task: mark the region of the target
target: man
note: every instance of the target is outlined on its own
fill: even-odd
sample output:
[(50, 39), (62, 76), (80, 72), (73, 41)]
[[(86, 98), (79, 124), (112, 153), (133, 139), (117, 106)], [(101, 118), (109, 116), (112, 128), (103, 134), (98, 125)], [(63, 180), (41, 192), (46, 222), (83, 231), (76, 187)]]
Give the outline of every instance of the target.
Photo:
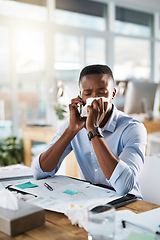
[[(122, 112), (118, 110), (112, 102), (116, 94), (116, 90), (114, 87), (114, 81), (111, 69), (105, 65), (92, 65), (84, 68), (80, 73), (79, 84), (81, 95), (76, 98), (71, 100), (71, 104), (69, 105), (70, 117), (60, 128), (53, 138), (48, 149), (38, 156), (32, 165), (34, 175), (36, 179), (52, 176), (57, 172), (63, 159), (73, 150), (85, 179), (93, 183), (99, 183), (111, 186), (116, 190), (118, 194), (123, 195), (130, 192), (136, 195), (137, 197), (142, 198), (138, 182), (138, 176), (142, 168), (144, 161), (144, 156), (147, 136), (145, 128), (142, 123), (126, 115)], [(87, 117), (80, 117), (78, 106), (85, 106), (87, 98), (96, 98), (91, 104), (91, 106), (87, 106)], [(108, 102), (102, 100), (104, 99), (110, 100)]]

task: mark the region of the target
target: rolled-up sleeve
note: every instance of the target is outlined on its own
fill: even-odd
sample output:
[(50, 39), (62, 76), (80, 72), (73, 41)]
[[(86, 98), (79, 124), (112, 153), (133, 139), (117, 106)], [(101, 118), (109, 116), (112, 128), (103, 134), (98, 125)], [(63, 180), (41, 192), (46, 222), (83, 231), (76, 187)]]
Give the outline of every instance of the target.
[(123, 195), (128, 194), (126, 193), (131, 192), (135, 185), (137, 181), (137, 179), (142, 169), (144, 163), (145, 149), (147, 142), (147, 133), (145, 128), (143, 124), (139, 123), (131, 126), (127, 126), (122, 136), (121, 143), (123, 146), (123, 150), (119, 156), (120, 160), (117, 165), (112, 174), (109, 180), (109, 183), (114, 187), (118, 194)]
[(131, 170), (126, 163), (121, 160), (120, 160), (115, 169), (109, 181), (109, 182), (114, 188), (119, 195), (124, 195), (131, 191), (133, 188), (135, 182), (134, 175)]

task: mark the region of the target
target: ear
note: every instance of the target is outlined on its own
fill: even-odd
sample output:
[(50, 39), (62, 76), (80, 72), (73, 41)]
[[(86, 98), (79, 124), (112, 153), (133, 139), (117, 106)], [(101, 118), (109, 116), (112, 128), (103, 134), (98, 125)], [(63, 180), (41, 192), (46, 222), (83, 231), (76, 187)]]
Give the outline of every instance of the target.
[(114, 88), (112, 94), (112, 99), (114, 99), (116, 95), (116, 88)]

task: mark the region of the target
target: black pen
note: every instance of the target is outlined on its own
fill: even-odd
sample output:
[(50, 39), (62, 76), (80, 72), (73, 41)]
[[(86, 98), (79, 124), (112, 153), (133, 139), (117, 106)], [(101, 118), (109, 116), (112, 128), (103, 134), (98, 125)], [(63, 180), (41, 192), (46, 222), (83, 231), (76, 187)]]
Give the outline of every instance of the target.
[(45, 182), (44, 185), (45, 187), (51, 191), (53, 191), (53, 188)]
[(8, 189), (10, 191), (16, 191), (18, 193), (22, 193), (20, 194), (27, 195), (28, 194), (33, 196), (36, 197), (38, 196), (35, 195), (30, 193), (24, 192), (22, 189), (22, 191), (16, 188), (14, 188), (14, 186), (10, 184), (11, 185), (6, 186), (5, 189)]
[(140, 229), (151, 233), (160, 235), (160, 232), (158, 231), (155, 232), (149, 228), (142, 225), (140, 225), (130, 222), (131, 221), (122, 220), (122, 224), (123, 228), (126, 228), (126, 224), (129, 224), (136, 227)]

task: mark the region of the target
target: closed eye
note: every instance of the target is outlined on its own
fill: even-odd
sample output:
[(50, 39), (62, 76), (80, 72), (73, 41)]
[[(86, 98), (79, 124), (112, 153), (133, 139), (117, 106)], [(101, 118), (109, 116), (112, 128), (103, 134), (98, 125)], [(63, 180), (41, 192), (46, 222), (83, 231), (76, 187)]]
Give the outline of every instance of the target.
[(102, 93), (106, 93), (107, 92), (105, 88), (100, 88), (99, 87), (98, 92)]
[(89, 89), (85, 89), (87, 90), (84, 90), (84, 95), (86, 96), (90, 96), (92, 93), (93, 92)]
[(108, 94), (108, 91), (106, 89), (102, 88), (101, 88), (99, 89), (98, 90), (98, 94), (100, 95), (104, 95)]

